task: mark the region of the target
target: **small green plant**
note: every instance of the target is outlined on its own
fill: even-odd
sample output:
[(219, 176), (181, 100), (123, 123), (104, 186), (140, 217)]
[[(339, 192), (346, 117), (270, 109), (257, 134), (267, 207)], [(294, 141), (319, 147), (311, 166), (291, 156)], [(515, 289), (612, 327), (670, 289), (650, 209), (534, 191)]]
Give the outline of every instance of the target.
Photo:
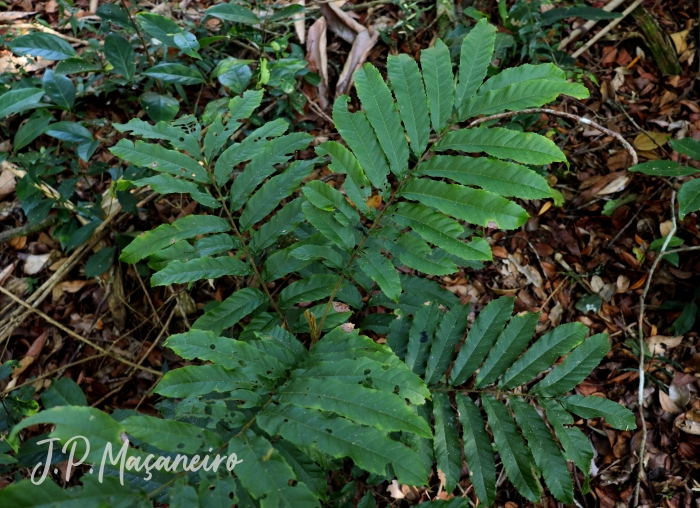
[[(630, 167), (628, 171), (664, 178), (682, 178), (696, 175), (700, 172), (691, 166), (668, 160), (652, 160)], [(700, 291), (696, 291), (691, 301), (687, 303), (668, 301), (663, 304), (662, 309), (683, 311), (672, 326), (674, 334), (679, 335), (685, 334), (693, 328), (698, 316), (698, 303), (700, 303)], [(700, 211), (700, 178), (691, 178), (681, 184), (677, 192), (678, 210), (678, 216), (682, 221), (687, 214)], [(690, 138), (670, 140), (671, 147), (680, 154), (688, 156), (691, 160), (700, 161), (700, 142)], [(667, 250), (681, 247), (684, 242), (681, 238), (674, 236), (670, 238), (664, 237), (654, 240), (649, 246), (648, 250), (658, 252), (668, 239)], [(679, 253), (671, 253), (663, 259), (677, 266), (679, 261)], [(677, 213), (673, 209), (671, 213)]]
[[(355, 73), (356, 92), (364, 111), (349, 112), (347, 96), (335, 103), (332, 116), (345, 144), (329, 140), (315, 147), (316, 158), (303, 153), (313, 138), (305, 133), (285, 134), (288, 124), (281, 120), (268, 121), (239, 142), (229, 140), (262, 103), (263, 91), (248, 91), (230, 100), (226, 112), (204, 125), (192, 116), (153, 125), (135, 118), (116, 128), (149, 141), (121, 139), (110, 151), (127, 163), (151, 170), (152, 176), (119, 182), (119, 189), (147, 185), (161, 193), (186, 194), (203, 206), (202, 211), (136, 236), (119, 256), (126, 263), (149, 263), (151, 285), (198, 284), (230, 277), (238, 289), (221, 302), (211, 301), (189, 331), (169, 337), (165, 345), (191, 364), (168, 371), (155, 386), (161, 418), (121, 410), (109, 415), (94, 408), (66, 405), (42, 411), (13, 426), (8, 442), (17, 447), (21, 432), (36, 423), (56, 425), (50, 435), (64, 443), (75, 434), (87, 436), (94, 444), (89, 452), (77, 441), (76, 457), (86, 453), (86, 464), (100, 461), (107, 443), (116, 450), (128, 436), (138, 447), (125, 449), (132, 466), (154, 452), (193, 454), (201, 450), (226, 453), (237, 462), (232, 474), (180, 468), (147, 476), (131, 466), (123, 476), (128, 488), (119, 487), (119, 467), (107, 463), (103, 499), (123, 492), (131, 506), (147, 505), (148, 499), (175, 505), (220, 503), (268, 507), (310, 507), (339, 501), (328, 494), (326, 473), (354, 463), (353, 474), (375, 484), (395, 479), (408, 485), (424, 485), (435, 468), (451, 492), (460, 480), (462, 465), (458, 426), (475, 493), (484, 505), (496, 500), (495, 448), (514, 487), (530, 501), (540, 500), (540, 476), (559, 501), (573, 503), (573, 486), (565, 460), (572, 460), (588, 479), (593, 453), (586, 436), (573, 425), (572, 412), (584, 418), (604, 417), (614, 428), (631, 429), (636, 425), (632, 413), (610, 400), (566, 394), (586, 378), (610, 349), (606, 334), (585, 339), (588, 330), (580, 323), (561, 326), (544, 335), (529, 348), (540, 315), (528, 313), (512, 317), (513, 299), (501, 298), (484, 307), (466, 334), (470, 309), (430, 277), (451, 274), (466, 264), (477, 267), (492, 256), (482, 228), (516, 229), (529, 215), (513, 198), (538, 199), (553, 195), (544, 178), (522, 164), (543, 165), (567, 161), (555, 144), (544, 136), (496, 127), (459, 127), (473, 117), (544, 105), (563, 93), (583, 98), (588, 92), (552, 64), (511, 68), (485, 81), (497, 31), (483, 19), (463, 40), (457, 77), (453, 73), (449, 50), (442, 40), (422, 52), (419, 64), (407, 55), (391, 56), (386, 63), (390, 87), (371, 63)], [(99, 492), (94, 475), (84, 475), (84, 489), (67, 494), (48, 480), (40, 489), (25, 479), (0, 491), (0, 500), (10, 504), (38, 492), (53, 499), (82, 499)], [(309, 176), (314, 168), (328, 165), (344, 191)], [(385, 346), (355, 330), (356, 316), (365, 316), (356, 328), (387, 336)], [(490, 157), (468, 157), (459, 153), (486, 153)], [(468, 506), (463, 497), (449, 506)], [(366, 312), (380, 307), (393, 313)]]
[[(129, 180), (144, 177), (144, 170), (131, 165), (123, 172), (114, 171), (97, 157), (101, 143), (110, 143), (116, 133), (107, 119), (89, 119), (85, 109), (96, 96), (102, 98), (129, 117), (137, 117), (140, 109), (154, 122), (174, 120), (182, 107), (198, 111), (199, 99), (193, 105), (190, 98), (209, 86), (222, 97), (208, 102), (201, 116), (209, 121), (224, 110), (231, 96), (240, 94), (250, 87), (265, 88), (276, 105), (277, 116), (293, 117), (302, 110), (306, 98), (296, 87), (298, 77), (310, 78), (302, 49), (288, 41), (290, 34), (266, 39), (264, 30), (276, 27), (304, 9), (300, 4), (272, 10), (260, 18), (248, 8), (234, 4), (219, 4), (207, 10), (201, 22), (219, 19), (219, 27), (213, 36), (202, 23), (184, 22), (180, 24), (165, 16), (142, 12), (133, 15), (119, 4), (101, 3), (96, 13), (100, 20), (96, 22), (75, 18), (73, 8), (62, 6), (63, 15), (77, 31), (104, 38), (103, 44), (89, 37), (79, 52), (65, 40), (51, 33), (36, 32), (18, 36), (6, 35), (6, 45), (15, 55), (28, 57), (30, 63), (41, 59), (58, 62), (54, 67), (45, 69), (40, 79), (22, 69), (0, 76), (0, 120), (10, 117), (3, 128), (6, 140), (12, 139), (12, 152), (0, 156), (24, 170), (17, 193), (29, 222), (40, 223), (56, 208), (60, 224), (53, 232), (66, 253), (84, 243), (118, 203), (124, 209), (135, 214), (137, 200), (127, 191), (100, 188), (107, 172), (114, 181), (124, 176)], [(241, 38), (245, 38), (255, 61), (220, 56)], [(49, 197), (39, 189), (43, 184), (57, 190)], [(28, 113), (28, 118), (18, 121), (16, 116)], [(77, 196), (81, 199), (74, 207), (71, 201)]]

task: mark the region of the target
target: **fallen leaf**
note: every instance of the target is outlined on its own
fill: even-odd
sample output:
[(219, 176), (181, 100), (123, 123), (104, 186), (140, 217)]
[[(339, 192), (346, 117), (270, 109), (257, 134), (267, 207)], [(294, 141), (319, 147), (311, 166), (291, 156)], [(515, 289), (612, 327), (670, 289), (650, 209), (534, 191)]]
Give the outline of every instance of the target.
[(630, 179), (629, 175), (620, 175), (596, 193), (596, 195), (606, 195), (616, 193), (623, 190), (626, 186)]
[(700, 422), (695, 421), (687, 419), (684, 420), (680, 419), (675, 421), (675, 426), (680, 430), (688, 434), (696, 435), (700, 436)]
[(379, 39), (379, 32), (372, 27), (370, 28), (359, 33), (354, 41), (336, 85), (336, 98), (348, 92), (353, 83), (353, 77), (354, 73), (366, 60), (370, 51)]
[(671, 232), (673, 226), (673, 222), (670, 220), (666, 220), (668, 221), (661, 222), (659, 225), (659, 229), (662, 237), (667, 237)]
[(678, 346), (682, 342), (683, 336), (672, 336), (654, 335), (645, 339), (650, 352), (653, 355), (665, 356), (666, 351)]
[(506, 249), (504, 247), (500, 246), (493, 246), (492, 248), (492, 252), (494, 256), (505, 259), (509, 258), (508, 257), (508, 253)]
[(662, 408), (665, 411), (672, 414), (679, 414), (683, 411), (663, 390), (659, 390), (659, 401)]
[(320, 105), (324, 110), (329, 106), (328, 93), (328, 74), (327, 51), (327, 23), (326, 18), (320, 17), (310, 28), (308, 34), (306, 59), (310, 70), (317, 73), (321, 76), (321, 80), (318, 86), (318, 94)]
[(7, 170), (3, 169), (0, 173), (0, 200), (7, 196), (11, 194), (15, 191), (16, 187), (16, 182), (14, 174)]
[(387, 492), (390, 494), (392, 498), (397, 499), (403, 499), (406, 497), (405, 495), (402, 491), (397, 481), (398, 480), (393, 480), (391, 484), (387, 487)]
[[(305, 14), (303, 11), (292, 16), (293, 22), (294, 20), (295, 31), (299, 40), (302, 45), (305, 41)], [(297, 0), (293, 2), (305, 8), (305, 0)]]
[(5, 12), (0, 12), (0, 21), (7, 21), (19, 19), (31, 16), (37, 13), (36, 11), (26, 11), (28, 12), (20, 11), (7, 11)]
[(507, 257), (508, 261), (510, 261), (522, 275), (524, 275), (528, 282), (538, 288), (542, 286), (542, 278), (538, 271), (530, 265), (522, 266), (515, 258), (515, 257), (509, 254)]
[(689, 30), (684, 30), (676, 33), (670, 34), (670, 38), (671, 38), (674, 44), (678, 56), (688, 49), (687, 38), (689, 34)]
[(24, 272), (28, 275), (33, 275), (39, 273), (45, 266), (48, 262), (50, 258), (50, 253), (46, 253), (48, 254), (34, 255), (32, 254), (28, 255), (26, 261), (25, 259)]
[(382, 201), (382, 196), (378, 194), (375, 194), (370, 197), (366, 202), (366, 203), (368, 207), (377, 208), (381, 205)]
[(600, 276), (595, 275), (591, 279), (590, 283), (591, 287), (595, 293), (600, 293), (604, 286), (604, 282)]
[(12, 248), (16, 250), (21, 250), (26, 246), (27, 240), (27, 236), (23, 236), (19, 237), (16, 237), (11, 239), (9, 243)]
[(619, 275), (616, 282), (616, 293), (625, 293), (629, 288), (630, 284), (630, 280), (627, 276), (623, 275)]
[(366, 30), (366, 28), (352, 18), (347, 12), (343, 11), (333, 3), (324, 2), (319, 4), (319, 9), (328, 23), (329, 28), (340, 37), (348, 43), (353, 43), (358, 34)]
[(652, 151), (664, 145), (672, 135), (666, 133), (656, 132), (640, 133), (636, 136), (633, 142), (634, 148), (640, 151)]
[(45, 330), (40, 336), (36, 338), (23, 358), (19, 362), (20, 365), (12, 370), (12, 378), (17, 379), (40, 355), (43, 349), (49, 334), (49, 330)]

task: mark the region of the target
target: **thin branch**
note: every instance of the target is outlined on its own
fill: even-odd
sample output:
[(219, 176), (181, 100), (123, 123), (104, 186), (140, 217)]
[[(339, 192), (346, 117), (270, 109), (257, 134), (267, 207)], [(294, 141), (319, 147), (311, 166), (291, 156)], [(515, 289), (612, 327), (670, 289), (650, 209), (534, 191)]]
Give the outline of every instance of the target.
[(622, 16), (615, 19), (602, 29), (583, 46), (571, 55), (575, 59), (577, 58), (595, 44), (600, 39), (618, 25), (622, 20), (643, 3), (643, 0), (635, 0), (629, 7), (622, 12)]
[(649, 272), (644, 290), (640, 298), (640, 304), (638, 328), (639, 366), (638, 404), (642, 435), (638, 450), (638, 472), (635, 485), (632, 507), (638, 506), (639, 494), (641, 482), (645, 474), (644, 458), (647, 436), (646, 420), (643, 412), (643, 408), (645, 377), (645, 352), (644, 331), (643, 327), (645, 308), (645, 301), (651, 285), (654, 273), (665, 253), (667, 248), (677, 229), (677, 225), (675, 213), (675, 208), (676, 192), (673, 190), (671, 198), (672, 227), (663, 244), (658, 255), (655, 259)]
[(1, 292), (32, 312), (35, 313), (49, 323), (64, 331), (65, 333), (78, 340), (87, 344), (93, 348), (127, 365), (150, 373), (159, 377), (163, 375), (161, 372), (139, 365), (124, 358), (98, 345), (86, 338), (81, 336), (72, 330), (55, 320), (38, 309), (34, 308), (30, 305), (20, 299), (12, 293), (4, 288), (0, 287)]
[(0, 233), (0, 243), (8, 242), (12, 239), (29, 235), (43, 230), (54, 225), (58, 220), (58, 214), (51, 214), (41, 221), (37, 222), (30, 222), (22, 226), (5, 231)]
[(544, 108), (532, 108), (523, 110), (506, 112), (480, 118), (470, 123), (468, 129), (489, 121), (503, 119), (522, 114), (530, 114), (543, 113), (569, 119), (578, 123), (591, 127), (617, 139), (623, 146), (632, 159), (632, 165), (638, 164), (638, 157), (636, 152), (632, 145), (620, 134), (604, 127), (597, 123), (585, 118), (570, 113)]

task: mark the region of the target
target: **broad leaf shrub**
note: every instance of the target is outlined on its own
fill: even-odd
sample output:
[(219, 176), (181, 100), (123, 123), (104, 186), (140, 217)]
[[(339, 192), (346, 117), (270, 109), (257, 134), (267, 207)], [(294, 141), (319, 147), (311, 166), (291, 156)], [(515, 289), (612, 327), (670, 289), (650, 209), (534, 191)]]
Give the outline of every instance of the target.
[[(210, 302), (189, 331), (169, 337), (165, 345), (191, 364), (167, 372), (155, 387), (161, 418), (121, 410), (110, 415), (92, 408), (64, 405), (36, 413), (11, 429), (11, 444), (30, 425), (50, 423), (56, 427), (49, 435), (63, 441), (76, 434), (89, 436), (94, 443), (87, 462), (100, 460), (105, 443), (121, 446), (121, 435), (134, 441), (128, 454), (140, 458), (153, 451), (192, 454), (210, 449), (234, 455), (239, 462), (231, 474), (178, 471), (154, 473), (147, 478), (132, 469), (125, 473), (130, 503), (199, 501), (202, 506), (222, 505), (311, 507), (339, 501), (328, 493), (326, 474), (353, 460), (355, 477), (368, 473), (367, 483), (425, 484), (436, 469), (451, 493), (460, 481), (464, 452), (475, 494), (484, 505), (496, 502), (496, 451), (513, 486), (527, 499), (537, 502), (546, 487), (560, 502), (574, 503), (569, 460), (588, 478), (594, 453), (586, 436), (573, 425), (574, 417), (603, 418), (616, 429), (634, 429), (634, 415), (622, 406), (602, 398), (569, 394), (610, 351), (606, 334), (586, 338), (588, 329), (580, 323), (559, 326), (532, 343), (539, 313), (513, 315), (513, 299), (501, 298), (489, 303), (468, 327), (469, 308), (429, 277), (449, 274), (491, 259), (491, 249), (476, 227), (517, 229), (529, 216), (512, 198), (535, 199), (552, 196), (545, 179), (525, 165), (544, 165), (566, 160), (554, 143), (542, 136), (496, 127), (457, 128), (474, 116), (543, 105), (563, 93), (579, 97), (588, 95), (582, 86), (565, 81), (563, 73), (551, 64), (512, 68), (484, 81), (494, 48), (495, 28), (482, 20), (464, 40), (455, 84), (448, 48), (440, 41), (421, 53), (420, 65), (406, 55), (388, 57), (388, 85), (371, 63), (355, 72), (356, 92), (364, 111), (349, 112), (347, 96), (338, 99), (332, 116), (345, 144), (330, 140), (315, 147), (316, 159), (296, 158), (313, 140), (307, 133), (286, 133), (286, 122), (269, 121), (238, 142), (229, 140), (262, 102), (262, 91), (248, 91), (230, 101), (226, 114), (203, 126), (192, 117), (153, 125), (135, 118), (117, 128), (139, 139), (122, 139), (110, 150), (122, 160), (153, 172), (145, 178), (120, 182), (120, 188), (149, 185), (158, 192), (188, 194), (202, 206), (202, 211), (136, 236), (120, 255), (125, 263), (149, 263), (152, 285), (189, 284), (224, 277), (247, 282), (221, 302)], [(86, 475), (85, 488), (68, 495), (48, 481), (40, 490), (47, 496), (88, 496), (96, 491), (94, 476)], [(327, 165), (343, 181), (344, 194), (324, 181), (308, 178), (315, 167)], [(39, 489), (26, 480), (5, 488), (0, 499), (15, 500)], [(355, 330), (353, 315), (380, 306), (393, 313), (369, 313)], [(108, 488), (119, 490), (118, 469), (107, 464)], [(383, 345), (359, 332), (365, 329), (387, 337)], [(489, 156), (469, 157), (460, 153), (484, 153)], [(467, 507), (465, 497), (452, 504)], [(364, 502), (374, 505), (370, 492)]]
[[(126, 190), (100, 189), (106, 172), (114, 182), (121, 177), (135, 179), (143, 177), (143, 167), (111, 168), (99, 158), (101, 144), (118, 134), (107, 120), (84, 114), (95, 100), (108, 104), (112, 115), (147, 118), (154, 122), (171, 122), (185, 108), (199, 108), (207, 123), (226, 109), (229, 100), (252, 86), (266, 89), (270, 100), (275, 102), (277, 116), (292, 118), (302, 112), (307, 98), (296, 88), (299, 77), (315, 83), (319, 77), (308, 72), (303, 48), (289, 41), (289, 16), (305, 11), (301, 5), (273, 6), (260, 17), (247, 7), (233, 4), (219, 4), (205, 10), (200, 21), (178, 20), (147, 12), (129, 12), (119, 3), (101, 2), (95, 16), (76, 18), (79, 6), (61, 5), (61, 12), (86, 44), (76, 48), (55, 34), (40, 32), (20, 34), (11, 29), (1, 40), (14, 55), (42, 65), (52, 61), (40, 78), (22, 68), (0, 75), (0, 138), (12, 142), (12, 149), (0, 156), (27, 172), (18, 185), (17, 194), (29, 222), (40, 223), (55, 209), (60, 223), (53, 233), (66, 253), (84, 243), (113, 209), (113, 197), (123, 209), (135, 214), (138, 200)], [(99, 275), (111, 266), (114, 253), (107, 248), (92, 258), (97, 269), (87, 273)], [(250, 49), (249, 53), (262, 52), (254, 61), (226, 56), (241, 38)], [(202, 91), (206, 85), (215, 98), (202, 103), (188, 100)], [(36, 187), (44, 183), (56, 189), (56, 193), (49, 198)], [(74, 209), (83, 220), (81, 224), (66, 206), (69, 200), (77, 201)], [(282, 35), (272, 38), (260, 28), (273, 29)], [(207, 21), (219, 21), (215, 27)]]

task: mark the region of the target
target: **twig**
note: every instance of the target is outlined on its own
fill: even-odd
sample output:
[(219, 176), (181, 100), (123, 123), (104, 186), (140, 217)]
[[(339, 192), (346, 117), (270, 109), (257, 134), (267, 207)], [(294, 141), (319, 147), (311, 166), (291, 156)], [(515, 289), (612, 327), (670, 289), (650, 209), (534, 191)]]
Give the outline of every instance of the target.
[(37, 23), (18, 23), (14, 24), (0, 25), (0, 28), (34, 29), (57, 36), (58, 37), (74, 44), (85, 45), (91, 44), (86, 40), (84, 40), (64, 35), (48, 27), (41, 25)]
[(4, 288), (0, 286), (0, 292), (11, 298), (34, 313), (38, 315), (46, 321), (60, 329), (75, 339), (85, 343), (97, 350), (127, 365), (150, 373), (157, 376), (163, 376), (161, 372), (139, 365), (124, 358), (111, 351), (108, 350), (83, 337), (34, 307), (23, 301), (13, 294)]
[[(31, 295), (27, 298), (27, 302), (33, 306), (37, 306), (51, 293), (53, 288), (81, 259), (85, 253), (90, 251), (93, 247), (99, 243), (106, 232), (105, 230), (112, 221), (118, 223), (128, 215), (124, 214), (117, 218), (121, 208), (120, 206), (112, 212), (103, 223), (98, 226), (90, 240), (76, 249), (76, 250), (45, 283)], [(4, 318), (0, 322), (2, 329), (0, 332), (0, 344), (6, 339), (16, 323), (21, 322), (28, 316), (29, 311), (18, 317), (16, 316), (21, 312), (21, 308), (18, 308), (8, 316)], [(140, 208), (160, 194), (153, 192), (135, 205)]]
[(40, 231), (53, 225), (58, 221), (58, 214), (53, 214), (48, 216), (44, 220), (34, 223), (30, 222), (22, 226), (5, 231), (0, 233), (0, 243), (8, 242), (15, 238), (25, 236)]
[(6, 393), (16, 390), (22, 387), (27, 385), (32, 384), (37, 381), (48, 377), (54, 374), (67, 369), (75, 366), (95, 359), (100, 358), (107, 355), (104, 352), (99, 354), (95, 355), (78, 360), (67, 364), (48, 372), (46, 372), (36, 377), (18, 385), (16, 385), (11, 388), (7, 388), (3, 391)]
[(643, 327), (645, 308), (645, 301), (651, 285), (654, 273), (677, 229), (677, 225), (675, 213), (675, 208), (676, 192), (673, 190), (671, 198), (672, 227), (659, 251), (659, 255), (655, 258), (648, 275), (644, 290), (640, 298), (640, 305), (638, 327), (639, 367), (638, 404), (639, 414), (642, 430), (642, 435), (638, 450), (638, 457), (639, 461), (638, 470), (635, 486), (632, 507), (638, 506), (639, 494), (641, 482), (645, 474), (644, 457), (647, 435), (646, 422), (643, 410), (645, 375), (644, 367), (645, 363), (645, 354), (644, 331)]
[(518, 115), (525, 114), (544, 113), (569, 119), (581, 124), (589, 126), (617, 139), (623, 146), (632, 159), (632, 165), (638, 164), (638, 157), (636, 152), (632, 145), (620, 134), (604, 127), (599, 124), (588, 119), (573, 114), (555, 110), (543, 108), (531, 108), (518, 111), (511, 111), (480, 118), (472, 122), (467, 126), (470, 128), (489, 121), (503, 119)]
[[(40, 190), (49, 198), (58, 200), (68, 210), (76, 214), (76, 217), (82, 225), (86, 225), (90, 222), (86, 218), (79, 214), (76, 206), (71, 201), (67, 200), (61, 201), (61, 196), (59, 192), (48, 185), (44, 183), (39, 184), (33, 184), (33, 186)], [(2, 169), (11, 173), (17, 178), (21, 179), (26, 175), (26, 171), (19, 168), (15, 165), (7, 161), (3, 161), (1, 165)]]
[(586, 51), (605, 35), (618, 25), (622, 20), (643, 3), (643, 0), (635, 0), (629, 7), (622, 12), (622, 16), (611, 21), (607, 26), (602, 29), (583, 46), (571, 55), (575, 59), (577, 58)]
[[(562, 40), (558, 46), (558, 50), (562, 50), (570, 43), (576, 40), (582, 33), (587, 32), (597, 24), (598, 20), (592, 20), (586, 22), (583, 26), (572, 31), (570, 35)], [(609, 3), (602, 7), (602, 9), (608, 12), (612, 12), (616, 8), (624, 2), (624, 0), (611, 0)]]

